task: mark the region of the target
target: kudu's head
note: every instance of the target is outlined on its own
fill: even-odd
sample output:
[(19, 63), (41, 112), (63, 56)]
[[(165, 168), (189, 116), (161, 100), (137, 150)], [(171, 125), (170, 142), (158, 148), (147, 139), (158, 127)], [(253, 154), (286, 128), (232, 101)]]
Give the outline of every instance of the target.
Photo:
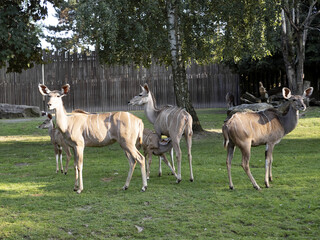
[(45, 96), (48, 96), (49, 99), (47, 104), (49, 109), (52, 110), (53, 110), (61, 106), (63, 106), (62, 99), (62, 97), (66, 95), (69, 91), (70, 89), (70, 85), (68, 84), (64, 85), (60, 91), (58, 90), (56, 90), (50, 91), (48, 87), (42, 84), (39, 84), (38, 87), (41, 94)]
[(136, 105), (140, 106), (145, 104), (149, 102), (150, 98), (151, 97), (152, 97), (147, 83), (145, 83), (142, 87), (141, 85), (142, 91), (139, 95), (132, 98), (128, 103), (130, 105)]
[(42, 124), (38, 126), (38, 128), (43, 129), (48, 129), (52, 127), (53, 127), (52, 115), (50, 113), (42, 112), (42, 116), (46, 115), (47, 117), (47, 118)]
[(313, 91), (313, 87), (310, 87), (305, 90), (303, 94), (304, 95), (293, 95), (291, 94), (291, 90), (288, 88), (284, 87), (282, 90), (283, 96), (285, 99), (289, 100), (291, 105), (294, 109), (304, 111), (306, 110), (306, 106), (303, 99), (308, 98), (312, 95)]

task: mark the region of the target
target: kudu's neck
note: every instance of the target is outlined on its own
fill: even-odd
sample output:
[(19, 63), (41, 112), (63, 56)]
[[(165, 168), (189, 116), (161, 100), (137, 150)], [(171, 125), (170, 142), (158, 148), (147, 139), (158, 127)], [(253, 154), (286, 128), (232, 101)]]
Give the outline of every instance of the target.
[(149, 101), (144, 105), (144, 111), (147, 118), (153, 125), (158, 115), (159, 111), (156, 107), (155, 104), (155, 103), (150, 93), (149, 97)]
[(52, 120), (51, 119), (51, 123), (48, 128), (48, 132), (49, 136), (52, 136), (53, 135), (53, 131), (54, 127)]
[(285, 133), (286, 134), (290, 133), (293, 129), (294, 130), (298, 123), (299, 115), (299, 111), (294, 108), (291, 103), (287, 106), (289, 107), (285, 110), (288, 111), (283, 115), (279, 117), (281, 123), (284, 129)]
[(62, 133), (65, 133), (67, 129), (68, 123), (68, 119), (67, 114), (62, 102), (61, 103), (55, 110), (56, 116), (56, 122), (57, 128), (59, 128)]

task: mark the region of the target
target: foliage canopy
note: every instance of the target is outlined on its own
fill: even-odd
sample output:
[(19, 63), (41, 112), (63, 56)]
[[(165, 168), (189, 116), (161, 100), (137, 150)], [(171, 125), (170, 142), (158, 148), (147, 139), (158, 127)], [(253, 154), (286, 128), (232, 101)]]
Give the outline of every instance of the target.
[(41, 63), (42, 51), (39, 38), (41, 30), (35, 22), (44, 18), (47, 14), (47, 8), (46, 3), (49, 2), (58, 4), (59, 0), (6, 0), (2, 1), (1, 0), (0, 11), (0, 68), (8, 65), (7, 72), (21, 72), (21, 70), (33, 67), (34, 63)]

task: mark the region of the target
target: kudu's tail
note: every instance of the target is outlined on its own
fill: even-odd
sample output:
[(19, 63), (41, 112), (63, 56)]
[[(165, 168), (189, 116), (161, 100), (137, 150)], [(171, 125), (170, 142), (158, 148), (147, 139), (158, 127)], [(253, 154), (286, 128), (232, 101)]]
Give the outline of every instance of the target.
[(229, 137), (228, 128), (226, 124), (224, 124), (222, 128), (223, 138), (224, 136), (224, 141), (223, 145), (224, 143), (224, 148), (227, 148), (229, 141)]

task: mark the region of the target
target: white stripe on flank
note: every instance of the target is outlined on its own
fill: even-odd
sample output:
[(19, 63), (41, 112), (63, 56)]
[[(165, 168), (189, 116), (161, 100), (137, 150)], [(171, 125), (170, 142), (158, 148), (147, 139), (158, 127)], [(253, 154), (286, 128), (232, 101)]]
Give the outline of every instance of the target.
[(262, 112), (263, 114), (267, 119), (269, 123), (270, 128), (270, 132), (272, 129), (272, 125), (270, 120), (266, 115), (264, 112)]
[(179, 121), (180, 113), (181, 115), (182, 111), (180, 111), (177, 118), (176, 119), (176, 129), (178, 129)]
[(254, 129), (252, 125), (252, 121), (250, 119), (250, 126), (253, 133), (255, 133)]
[(100, 132), (99, 121), (99, 114), (97, 114), (97, 127), (99, 132)]
[(131, 122), (130, 117), (131, 117), (129, 112), (127, 112), (128, 118), (128, 128), (132, 127), (131, 126)]
[(238, 118), (241, 124), (244, 131), (247, 135), (248, 137), (249, 135), (244, 126), (240, 117), (238, 115)]
[[(171, 113), (171, 112), (175, 110), (175, 107), (172, 108), (168, 110), (170, 111), (167, 113), (166, 114), (166, 125), (169, 129), (168, 121), (168, 118)], [(167, 111), (166, 110), (166, 112), (167, 112)]]

